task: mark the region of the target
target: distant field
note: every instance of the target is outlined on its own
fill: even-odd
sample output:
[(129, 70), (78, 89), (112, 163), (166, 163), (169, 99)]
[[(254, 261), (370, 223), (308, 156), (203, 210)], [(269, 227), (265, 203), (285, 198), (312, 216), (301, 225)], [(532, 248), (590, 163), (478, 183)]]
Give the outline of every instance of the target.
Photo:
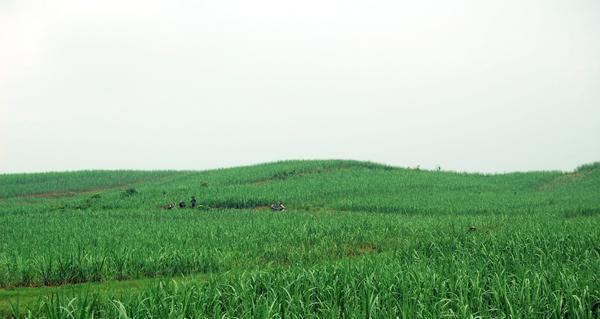
[(167, 178), (174, 173), (163, 172), (121, 171), (77, 171), (79, 172), (58, 173), (16, 174), (4, 175), (0, 175), (0, 198), (8, 198), (18, 196), (41, 197), (52, 197), (68, 195), (73, 195), (79, 192), (104, 191), (108, 189), (122, 187), (132, 183), (137, 183), (145, 181), (155, 181)]
[[(600, 318), (600, 163), (583, 166), (573, 172), (534, 172), (491, 175), (405, 169), (358, 161), (289, 161), (244, 167), (200, 172), (94, 171), (62, 173), (0, 175), (0, 298), (0, 315), (19, 317), (191, 318), (248, 317), (304, 318), (317, 317), (439, 318), (443, 317)], [(168, 203), (187, 202), (195, 195), (201, 207), (169, 210), (160, 208)], [(284, 200), (289, 210), (285, 212), (271, 212), (267, 205)], [(106, 289), (102, 287), (127, 287), (130, 281), (132, 289)]]

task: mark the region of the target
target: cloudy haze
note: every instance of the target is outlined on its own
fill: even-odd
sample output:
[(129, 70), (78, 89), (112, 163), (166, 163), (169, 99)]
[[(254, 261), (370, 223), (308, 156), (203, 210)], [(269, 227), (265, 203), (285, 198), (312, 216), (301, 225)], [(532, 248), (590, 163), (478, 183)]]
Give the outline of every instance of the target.
[(582, 163), (600, 160), (600, 0), (526, 0), (382, 1), (316, 0), (294, 1), (268, 0), (161, 1), (1, 0), (0, 5), (0, 172), (130, 168), (135, 169), (204, 169), (287, 159), (337, 158), (367, 160), (402, 166), (441, 167), (445, 169), (487, 172), (552, 169), (570, 170)]

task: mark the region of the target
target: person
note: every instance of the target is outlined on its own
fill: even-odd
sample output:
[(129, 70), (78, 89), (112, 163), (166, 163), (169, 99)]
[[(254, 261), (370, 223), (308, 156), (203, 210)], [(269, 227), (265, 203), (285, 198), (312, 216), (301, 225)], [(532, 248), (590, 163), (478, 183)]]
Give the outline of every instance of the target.
[(286, 208), (283, 202), (279, 202), (277, 205), (273, 203), (271, 206), (270, 206), (273, 211), (285, 211)]
[(186, 206), (185, 202), (183, 201), (182, 200), (179, 204), (179, 208), (185, 208)]
[(195, 196), (192, 196), (191, 203), (191, 208), (195, 208), (197, 203)]

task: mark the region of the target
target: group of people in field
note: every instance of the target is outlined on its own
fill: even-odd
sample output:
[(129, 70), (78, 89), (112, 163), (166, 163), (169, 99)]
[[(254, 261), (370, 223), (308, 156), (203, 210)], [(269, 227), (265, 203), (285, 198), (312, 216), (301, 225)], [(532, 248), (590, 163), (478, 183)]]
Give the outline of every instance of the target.
[[(280, 201), (276, 204), (274, 203), (270, 205), (271, 210), (274, 211), (285, 211), (286, 207), (284, 203)], [(191, 198), (189, 207), (192, 208), (196, 208), (197, 206), (197, 201), (194, 195)], [(169, 210), (175, 208), (175, 204), (170, 203), (162, 207)], [(180, 201), (178, 205), (180, 209), (186, 208), (187, 206), (185, 201)]]
[[(196, 208), (197, 204), (197, 201), (194, 195), (193, 197), (192, 195), (190, 203), (190, 208)], [(175, 208), (175, 205), (171, 203), (170, 203), (162, 207), (166, 209), (171, 209)], [(184, 201), (180, 201), (178, 205), (179, 208), (186, 208), (186, 202)]]

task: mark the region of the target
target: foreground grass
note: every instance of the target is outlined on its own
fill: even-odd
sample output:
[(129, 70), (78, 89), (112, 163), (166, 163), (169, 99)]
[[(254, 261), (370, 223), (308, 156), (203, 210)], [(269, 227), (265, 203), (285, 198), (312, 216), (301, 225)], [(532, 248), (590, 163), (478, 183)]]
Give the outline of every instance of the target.
[[(237, 248), (225, 238), (212, 241), (216, 251), (231, 249), (232, 262), (204, 281), (192, 280), (146, 280), (109, 283), (105, 290), (102, 284), (84, 284), (97, 289), (19, 288), (21, 293), (32, 292), (36, 297), (47, 295), (32, 302), (22, 302), (19, 308), (7, 310), (16, 316), (30, 311), (37, 317), (66, 317), (74, 313), (81, 317), (181, 318), (186, 317), (276, 317), (282, 314), (300, 317), (387, 317), (397, 315), (408, 318), (457, 317), (481, 316), (486, 317), (567, 317), (594, 318), (600, 296), (600, 260), (598, 219), (587, 217), (567, 218), (559, 216), (550, 219), (545, 216), (412, 216), (385, 214), (324, 212), (316, 213), (293, 212), (278, 214), (237, 211), (219, 211), (196, 217), (210, 228), (228, 221), (226, 229), (239, 236), (237, 242), (246, 243)], [(233, 227), (231, 220), (236, 218), (247, 227)], [(269, 233), (279, 234), (283, 238), (267, 237)], [(237, 233), (246, 228), (253, 230), (246, 233)], [(219, 222), (210, 225), (209, 218)], [(470, 225), (476, 225), (476, 230), (470, 231)], [(261, 243), (267, 246), (258, 251)], [(135, 282), (135, 290), (128, 289)], [(268, 225), (262, 230), (257, 225)], [(266, 221), (276, 219), (271, 225)]]
[(46, 302), (48, 296), (59, 295), (80, 295), (87, 294), (110, 295), (121, 294), (126, 291), (131, 292), (144, 288), (153, 283), (164, 280), (160, 278), (148, 278), (143, 279), (124, 281), (115, 281), (96, 283), (88, 283), (58, 286), (37, 287), (33, 288), (29, 287), (11, 288), (0, 289), (0, 316), (4, 317), (13, 316), (19, 317), (21, 313), (21, 309), (36, 308), (37, 306)]
[(599, 283), (593, 276), (574, 275), (570, 269), (545, 268), (525, 266), (528, 270), (496, 271), (506, 265), (482, 267), (482, 264), (471, 258), (456, 260), (454, 256), (415, 256), (409, 259), (393, 253), (379, 254), (368, 254), (354, 260), (349, 259), (307, 267), (270, 268), (262, 271), (238, 272), (209, 277), (205, 280), (148, 281), (145, 287), (125, 290), (75, 290), (56, 292), (39, 300), (37, 305), (26, 311), (18, 307), (11, 308), (11, 314), (17, 317), (21, 314), (50, 318), (56, 317), (157, 318), (273, 317), (328, 318), (402, 317), (407, 318), (475, 317), (546, 318), (597, 318), (599, 293), (593, 287)]

